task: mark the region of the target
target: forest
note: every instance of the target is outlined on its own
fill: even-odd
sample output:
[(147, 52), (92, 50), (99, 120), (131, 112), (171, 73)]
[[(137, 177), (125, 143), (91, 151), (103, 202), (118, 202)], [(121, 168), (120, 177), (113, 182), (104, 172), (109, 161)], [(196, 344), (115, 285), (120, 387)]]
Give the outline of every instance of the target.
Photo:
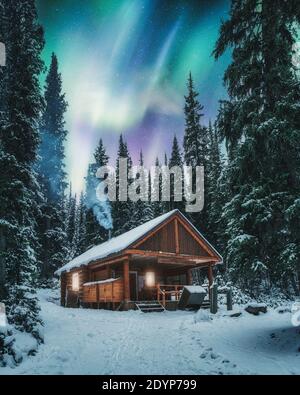
[[(185, 213), (191, 221), (223, 255), (226, 269), (219, 273), (220, 283), (230, 282), (253, 297), (263, 294), (271, 297), (275, 289), (291, 298), (300, 294), (300, 92), (299, 70), (293, 60), (297, 39), (297, 27), (300, 21), (300, 3), (296, 0), (232, 0), (228, 20), (221, 22), (218, 41), (211, 50), (213, 58), (219, 59), (229, 48), (232, 52), (232, 60), (224, 76), (228, 97), (220, 102), (218, 116), (207, 124), (203, 120), (206, 109), (201, 103), (201, 93), (196, 90), (192, 73), (182, 76), (186, 81), (185, 105), (181, 112), (185, 122), (184, 138), (182, 142), (175, 134), (170, 155), (164, 154), (168, 147), (162, 147), (161, 157), (153, 158), (153, 166), (205, 166), (205, 208), (200, 213)], [(56, 270), (86, 250), (107, 240), (110, 232), (116, 236), (175, 208), (184, 211), (184, 202), (176, 202), (171, 193), (170, 202), (139, 201), (109, 202), (112, 224), (102, 226), (101, 218), (103, 207), (99, 204), (95, 191), (100, 181), (96, 176), (98, 168), (109, 164), (115, 166), (118, 180), (118, 163), (111, 163), (103, 139), (95, 147), (85, 180), (85, 189), (79, 197), (74, 194), (65, 169), (65, 143), (68, 137), (65, 122), (68, 105), (63, 88), (63, 79), (58, 58), (53, 52), (50, 67), (46, 70), (41, 56), (45, 43), (44, 31), (39, 21), (34, 0), (0, 0), (0, 41), (6, 44), (7, 58), (6, 67), (0, 67), (0, 301), (5, 303), (9, 327), (0, 329), (0, 367), (5, 354), (13, 354), (13, 329), (32, 334), (38, 342), (43, 343), (42, 323), (36, 289), (43, 287), (55, 287), (57, 280), (53, 277)], [(133, 164), (126, 136), (121, 134), (116, 158), (128, 158), (129, 171)], [(141, 145), (140, 161), (134, 165), (144, 165), (143, 149)], [(40, 76), (46, 72), (45, 84), (41, 87)]]

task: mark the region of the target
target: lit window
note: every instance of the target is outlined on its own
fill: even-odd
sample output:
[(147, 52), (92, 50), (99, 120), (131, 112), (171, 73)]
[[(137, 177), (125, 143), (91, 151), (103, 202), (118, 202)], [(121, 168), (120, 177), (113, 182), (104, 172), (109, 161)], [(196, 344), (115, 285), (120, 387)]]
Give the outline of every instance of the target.
[(74, 273), (72, 276), (72, 290), (75, 291), (79, 291), (79, 275), (78, 273)]
[(153, 272), (147, 272), (145, 278), (145, 282), (147, 287), (154, 287), (155, 285), (155, 273)]

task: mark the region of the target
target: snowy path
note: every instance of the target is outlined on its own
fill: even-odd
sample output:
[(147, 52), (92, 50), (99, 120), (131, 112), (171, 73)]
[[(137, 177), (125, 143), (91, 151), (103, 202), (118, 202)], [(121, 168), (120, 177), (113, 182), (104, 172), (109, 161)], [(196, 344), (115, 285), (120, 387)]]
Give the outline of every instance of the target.
[(40, 347), (36, 357), (30, 357), (15, 369), (6, 368), (0, 369), (0, 374), (206, 374), (247, 374), (251, 373), (262, 374), (300, 374), (300, 329), (291, 326), (289, 313), (282, 314), (272, 311), (263, 316), (255, 317), (245, 313), (239, 318), (224, 317), (220, 314), (211, 321), (195, 322), (195, 314), (190, 312), (173, 312), (144, 314), (136, 312), (112, 312), (108, 311), (64, 309), (46, 300), (47, 291), (40, 292), (43, 319), (45, 323), (45, 344)]

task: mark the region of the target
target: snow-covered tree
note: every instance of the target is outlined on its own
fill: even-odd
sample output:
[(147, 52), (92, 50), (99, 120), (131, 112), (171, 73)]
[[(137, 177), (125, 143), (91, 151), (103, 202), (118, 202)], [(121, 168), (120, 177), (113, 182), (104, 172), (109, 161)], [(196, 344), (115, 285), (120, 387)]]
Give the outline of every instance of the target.
[[(160, 216), (163, 212), (163, 205), (161, 199), (162, 178), (161, 173), (161, 165), (159, 161), (158, 156), (155, 161), (155, 168), (151, 175), (151, 190), (150, 188), (151, 201), (152, 209), (154, 218)], [(158, 197), (158, 201), (152, 201), (152, 199), (153, 195)]]
[[(176, 136), (174, 136), (171, 155), (169, 162), (169, 168), (170, 170), (175, 167), (181, 168), (181, 178), (175, 180), (175, 176), (172, 172), (170, 175), (170, 195), (169, 210), (179, 209), (179, 210), (183, 211), (185, 206), (183, 200), (184, 195), (183, 184), (183, 161), (181, 152), (178, 141)], [(175, 193), (176, 189), (181, 190), (182, 196), (182, 201), (176, 201), (175, 197)]]
[(129, 184), (131, 180), (129, 176), (132, 168), (132, 161), (129, 152), (127, 144), (124, 140), (121, 134), (119, 141), (119, 146), (117, 158), (116, 171), (116, 181), (117, 201), (112, 203), (113, 224), (114, 222), (113, 234), (116, 236), (121, 234), (135, 227), (134, 220), (134, 203), (128, 200), (126, 201), (120, 201), (120, 187), (119, 178), (120, 174), (119, 159), (127, 159), (128, 168), (127, 177)]
[(184, 150), (184, 159), (186, 166), (193, 166), (193, 185), (195, 185), (195, 170), (196, 166), (204, 166), (205, 185), (204, 196), (204, 207), (201, 213), (188, 214), (193, 223), (205, 232), (207, 229), (209, 220), (208, 219), (207, 201), (208, 199), (207, 195), (208, 185), (207, 170), (209, 155), (209, 143), (208, 130), (206, 126), (202, 124), (203, 112), (204, 107), (200, 103), (198, 98), (200, 94), (195, 90), (194, 81), (190, 72), (187, 85), (188, 93), (185, 97), (185, 119)]
[(223, 198), (221, 177), (222, 175), (222, 161), (219, 140), (216, 128), (210, 122), (208, 127), (209, 145), (209, 152), (206, 170), (207, 174), (206, 181), (207, 179), (206, 188), (206, 202), (208, 217), (207, 232), (209, 239), (212, 243), (218, 247), (222, 245), (222, 239), (221, 218), (224, 200)]
[(39, 83), (39, 76), (43, 68), (43, 64), (40, 57), (44, 44), (42, 29), (38, 23), (34, 0), (17, 0), (13, 2), (1, 0), (0, 7), (5, 18), (5, 27), (2, 32), (7, 51), (7, 66), (2, 70), (3, 80), (3, 96), (1, 93), (2, 107), (0, 125), (0, 217), (1, 239), (1, 264), (5, 279), (1, 292), (7, 307), (8, 322), (20, 330), (32, 333), (37, 339), (41, 338), (39, 327), (41, 321), (39, 315), (39, 308), (35, 292), (35, 284), (37, 276), (37, 254), (36, 219), (40, 192), (33, 167), (37, 157), (37, 151), (39, 143), (39, 115), (42, 109), (42, 100)]
[[(134, 205), (134, 213), (133, 222), (135, 227), (136, 227), (154, 218), (154, 215), (151, 203), (149, 199), (149, 178), (148, 180), (149, 175), (145, 170), (138, 174), (139, 182), (143, 185), (145, 185), (145, 190), (141, 191), (139, 187), (137, 191), (141, 198), (136, 202), (131, 202), (131, 205)], [(139, 164), (140, 168), (144, 168), (144, 160), (142, 150), (140, 154)]]
[[(224, 209), (223, 217), (226, 221), (226, 233), (228, 240), (226, 255), (229, 270), (233, 278), (246, 288), (257, 290), (266, 289), (272, 283), (280, 284), (286, 288), (295, 276), (299, 262), (299, 256), (293, 246), (299, 232), (293, 225), (293, 215), (297, 210), (297, 201), (299, 197), (300, 123), (299, 113), (300, 93), (299, 81), (292, 63), (292, 48), (296, 38), (294, 31), (295, 23), (300, 21), (299, 1), (243, 0), (245, 1), (232, 1), (229, 20), (222, 24), (218, 41), (214, 53), (216, 58), (220, 57), (226, 49), (231, 47), (233, 51), (232, 62), (225, 74), (225, 83), (228, 89), (229, 100), (222, 103), (218, 123), (218, 128), (228, 147), (228, 161), (227, 178), (230, 200)], [(291, 256), (287, 265), (287, 256)]]
[(64, 115), (67, 108), (65, 96), (62, 92), (62, 78), (58, 68), (58, 61), (56, 55), (52, 53), (51, 64), (46, 80), (44, 99), (44, 106), (41, 124), (41, 143), (39, 153), (38, 169), (39, 181), (42, 187), (44, 197), (41, 207), (41, 215), (38, 220), (39, 228), (39, 239), (41, 246), (40, 252), (41, 270), (41, 277), (43, 281), (47, 280), (52, 278), (54, 271), (64, 263), (66, 259), (66, 234), (64, 230), (63, 202), (65, 198), (66, 178), (64, 158), (65, 160), (64, 144), (67, 136), (67, 132), (64, 127), (65, 126)]
[(72, 195), (72, 189), (70, 188), (69, 196), (67, 204), (66, 216), (65, 225), (65, 230), (67, 238), (68, 252), (68, 259), (72, 258), (74, 254), (73, 253), (73, 244), (74, 236), (76, 228), (76, 201), (77, 197)]

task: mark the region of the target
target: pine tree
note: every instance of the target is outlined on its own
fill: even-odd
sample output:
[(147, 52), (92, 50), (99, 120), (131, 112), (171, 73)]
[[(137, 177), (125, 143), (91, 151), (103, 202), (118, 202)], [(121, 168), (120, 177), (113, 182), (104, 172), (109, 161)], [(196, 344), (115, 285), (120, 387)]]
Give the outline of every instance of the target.
[[(135, 227), (136, 227), (154, 218), (151, 202), (149, 200), (149, 195), (148, 191), (144, 193), (138, 188), (138, 192), (141, 198), (135, 203), (131, 202), (132, 206), (134, 204), (134, 213), (133, 222)], [(139, 174), (139, 178), (141, 183), (149, 188), (149, 178), (148, 180), (149, 175), (145, 173), (145, 168), (144, 171)], [(139, 164), (140, 168), (144, 168), (144, 160), (142, 151), (141, 150)]]
[(72, 195), (72, 192), (70, 188), (70, 191), (67, 211), (66, 226), (66, 231), (68, 250), (68, 260), (73, 259), (74, 255), (73, 251), (74, 249), (73, 240), (74, 242), (74, 237), (76, 229), (76, 201), (77, 197)]
[(0, 125), (0, 199), (1, 255), (2, 269), (5, 273), (5, 287), (2, 291), (7, 308), (9, 323), (14, 325), (18, 329), (32, 333), (36, 338), (41, 339), (39, 328), (40, 322), (38, 302), (35, 293), (35, 282), (37, 274), (37, 260), (36, 251), (38, 247), (36, 232), (36, 221), (38, 196), (40, 192), (38, 186), (33, 166), (36, 159), (39, 142), (39, 132), (38, 123), (42, 100), (39, 84), (39, 76), (43, 68), (43, 64), (40, 57), (44, 45), (43, 32), (37, 21), (37, 15), (34, 0), (17, 0), (13, 2), (2, 0), (0, 6), (5, 14), (5, 27), (3, 35), (7, 51), (7, 66), (2, 70), (4, 86), (3, 104)]
[(256, 292), (267, 289), (273, 282), (287, 289), (289, 284), (295, 283), (296, 273), (299, 266), (299, 251), (295, 253), (294, 243), (297, 238), (292, 219), (293, 213), (297, 211), (297, 201), (299, 194), (299, 161), (300, 127), (298, 118), (300, 93), (299, 82), (292, 64), (292, 46), (295, 41), (294, 26), (299, 20), (299, 2), (292, 0), (288, 2), (266, 0), (262, 1), (244, 0), (246, 1), (232, 1), (230, 19), (222, 24), (220, 35), (213, 55), (218, 59), (228, 47), (233, 47), (233, 60), (225, 74), (225, 80), (230, 100), (222, 103), (218, 123), (218, 127), (229, 151), (229, 160), (227, 172), (230, 200), (224, 209), (224, 217), (227, 223), (226, 232), (228, 239), (226, 256), (231, 276), (246, 288)]
[(86, 250), (86, 242), (87, 244), (86, 235), (86, 213), (85, 198), (83, 193), (81, 193), (77, 214), (78, 216), (78, 225), (79, 223), (78, 232), (79, 235), (78, 239), (78, 243), (77, 247), (76, 256), (81, 254), (85, 252)]
[(73, 237), (71, 243), (70, 253), (69, 258), (70, 260), (74, 258), (79, 255), (80, 255), (80, 246), (81, 218), (81, 214), (80, 209), (81, 211), (81, 206), (77, 204), (76, 197), (75, 199), (74, 220), (74, 230)]
[[(183, 199), (184, 195), (183, 186), (183, 162), (181, 153), (177, 138), (175, 135), (173, 141), (172, 151), (169, 163), (169, 168), (172, 169), (173, 167), (177, 167), (181, 169), (181, 176), (180, 180), (176, 180), (175, 184), (174, 174), (170, 174), (170, 201), (169, 210), (179, 209), (181, 211), (185, 210), (184, 209), (184, 204)], [(177, 189), (181, 189), (182, 195), (182, 201), (175, 201), (175, 190)]]
[(62, 92), (62, 77), (59, 71), (58, 61), (56, 56), (53, 52), (50, 67), (46, 80), (44, 101), (45, 99), (45, 106), (42, 117), (41, 134), (42, 139), (40, 149), (39, 174), (42, 180), (44, 192), (48, 200), (52, 202), (59, 201), (63, 199), (66, 187), (66, 183), (65, 162), (64, 164), (65, 154), (64, 146), (67, 136), (67, 132), (65, 129), (64, 115), (67, 109), (67, 105), (64, 94)]
[[(131, 172), (132, 166), (132, 161), (128, 149), (127, 143), (123, 140), (123, 136), (121, 134), (119, 141), (119, 146), (117, 158), (116, 171), (116, 181), (117, 201), (112, 203), (113, 222), (114, 226), (113, 230), (113, 234), (116, 236), (121, 234), (135, 227), (134, 220), (134, 203), (128, 200), (126, 201), (120, 201), (120, 178), (119, 180), (120, 172), (119, 159), (127, 159), (128, 169), (127, 175), (128, 183), (132, 182), (129, 176)], [(127, 190), (128, 193), (128, 187)]]
[(185, 98), (185, 123), (184, 148), (184, 155), (185, 165), (193, 167), (193, 177), (192, 181), (194, 186), (196, 181), (195, 176), (195, 168), (198, 166), (204, 166), (205, 181), (204, 200), (204, 208), (201, 213), (188, 214), (193, 223), (200, 229), (205, 232), (208, 226), (208, 212), (206, 203), (208, 199), (207, 194), (208, 183), (207, 170), (209, 150), (208, 131), (207, 127), (201, 124), (201, 120), (204, 115), (202, 112), (204, 108), (200, 103), (198, 98), (199, 94), (195, 91), (194, 82), (190, 72), (187, 85), (188, 89), (188, 94)]
[[(161, 165), (157, 156), (155, 163), (154, 171), (152, 172), (151, 189), (150, 187), (151, 202), (154, 219), (155, 218), (159, 216), (162, 215), (163, 211), (163, 205), (161, 199), (162, 186)], [(153, 201), (153, 200), (154, 195), (158, 197), (158, 201)]]
[(164, 197), (168, 197), (169, 187), (167, 180), (169, 176), (169, 170), (168, 157), (166, 152), (164, 155), (164, 164), (161, 168), (160, 187), (160, 194), (161, 204), (162, 214), (170, 211), (170, 201), (168, 200), (166, 201)]
[(208, 130), (209, 140), (209, 156), (206, 170), (207, 172), (206, 202), (208, 217), (208, 227), (207, 231), (209, 239), (212, 243), (218, 247), (222, 245), (222, 227), (220, 222), (223, 208), (224, 201), (222, 198), (221, 184), (222, 168), (221, 152), (220, 151), (219, 139), (216, 128), (212, 126), (210, 121)]
[(38, 167), (39, 181), (41, 185), (44, 196), (44, 200), (41, 205), (41, 215), (38, 220), (39, 226), (39, 238), (41, 246), (40, 261), (42, 262), (41, 271), (41, 277), (44, 281), (52, 278), (54, 271), (64, 263), (66, 259), (66, 235), (64, 231), (63, 216), (63, 203), (66, 184), (65, 179), (66, 177), (64, 159), (65, 159), (64, 144), (67, 136), (67, 132), (64, 127), (64, 114), (67, 108), (67, 104), (65, 100), (65, 96), (62, 92), (62, 77), (58, 70), (58, 61), (56, 55), (52, 53), (51, 65), (46, 80), (44, 100), (45, 104), (42, 116), (41, 127), (41, 135), (42, 139), (40, 147)]
[(194, 82), (191, 73), (189, 75), (187, 87), (188, 87), (188, 94), (185, 98), (185, 123), (184, 148), (184, 157), (186, 165), (195, 167), (198, 166), (206, 166), (206, 150), (205, 150), (207, 143), (207, 132), (205, 127), (201, 126), (201, 119), (204, 115), (202, 112), (204, 108), (200, 103), (198, 99), (199, 94), (196, 91), (194, 87)]

